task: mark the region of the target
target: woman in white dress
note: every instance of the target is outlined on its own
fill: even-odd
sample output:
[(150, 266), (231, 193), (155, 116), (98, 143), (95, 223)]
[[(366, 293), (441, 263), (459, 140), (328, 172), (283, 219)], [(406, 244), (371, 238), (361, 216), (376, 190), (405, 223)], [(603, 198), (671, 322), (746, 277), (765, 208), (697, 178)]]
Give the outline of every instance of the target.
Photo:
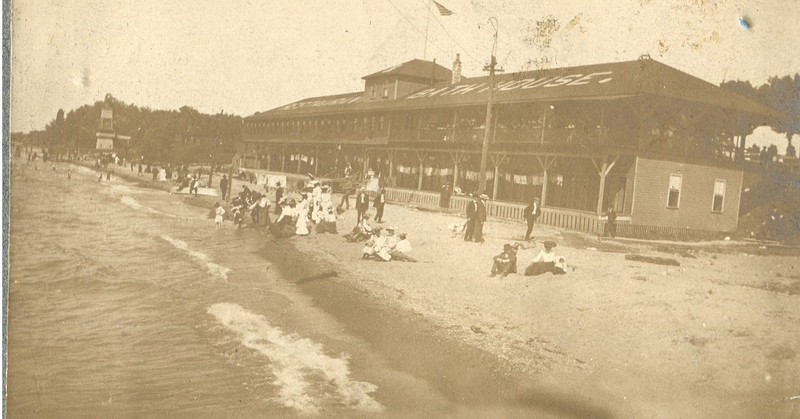
[(308, 223), (309, 205), (308, 195), (304, 193), (301, 200), (296, 207), (296, 230), (295, 234), (300, 236), (304, 236), (309, 235)]

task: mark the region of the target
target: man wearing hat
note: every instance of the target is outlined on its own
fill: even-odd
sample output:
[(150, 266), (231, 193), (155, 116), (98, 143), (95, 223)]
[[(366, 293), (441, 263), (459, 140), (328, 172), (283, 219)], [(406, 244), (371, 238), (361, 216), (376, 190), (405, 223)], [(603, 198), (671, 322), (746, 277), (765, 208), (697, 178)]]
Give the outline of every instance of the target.
[(505, 243), (503, 252), (493, 258), (493, 265), (491, 271), (491, 276), (493, 277), (499, 274), (504, 277), (511, 273), (517, 273), (517, 257), (515, 248), (511, 244)]
[(467, 203), (466, 211), (467, 221), (465, 227), (464, 241), (472, 241), (474, 235), (476, 218), (477, 206), (477, 199), (474, 194), (470, 193), (471, 200)]
[(357, 212), (357, 224), (361, 222), (362, 218), (369, 208), (369, 198), (366, 193), (366, 189), (362, 186), (359, 191), (356, 197), (356, 202), (355, 204)]
[(486, 201), (488, 200), (488, 196), (482, 193), (476, 203), (475, 225), (474, 240), (476, 243), (480, 243), (484, 242), (483, 235), (483, 225), (487, 219), (487, 214)]
[(527, 206), (524, 211), (523, 215), (527, 222), (527, 230), (525, 236), (525, 240), (529, 242), (535, 221), (539, 216), (541, 212), (540, 206), (540, 202), (539, 198), (534, 198), (532, 203)]

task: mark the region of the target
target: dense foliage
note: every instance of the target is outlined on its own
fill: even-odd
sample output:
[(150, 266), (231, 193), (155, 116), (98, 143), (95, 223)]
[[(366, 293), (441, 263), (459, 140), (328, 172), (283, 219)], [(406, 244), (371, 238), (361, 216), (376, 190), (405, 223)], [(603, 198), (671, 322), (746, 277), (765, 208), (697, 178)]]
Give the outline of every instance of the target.
[(96, 133), (99, 127), (101, 111), (106, 106), (113, 108), (113, 121), (116, 134), (132, 137), (129, 146), (119, 152), (129, 159), (143, 158), (148, 161), (181, 163), (214, 161), (222, 164), (230, 161), (235, 151), (235, 144), (242, 139), (241, 117), (221, 112), (215, 115), (203, 114), (187, 106), (174, 110), (156, 110), (125, 103), (107, 94), (106, 99), (68, 111), (59, 110), (56, 116), (43, 131), (35, 131), (25, 135), (17, 133), (12, 135), (12, 141), (23, 140), (28, 144), (34, 144), (48, 148), (55, 153), (64, 154), (71, 152), (88, 153), (96, 148)]

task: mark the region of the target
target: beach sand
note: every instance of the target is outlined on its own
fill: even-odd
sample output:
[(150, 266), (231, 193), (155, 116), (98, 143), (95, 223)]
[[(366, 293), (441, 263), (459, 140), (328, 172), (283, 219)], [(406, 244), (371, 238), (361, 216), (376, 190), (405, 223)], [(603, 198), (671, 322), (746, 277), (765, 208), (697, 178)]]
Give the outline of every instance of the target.
[[(489, 277), (492, 256), (501, 252), (504, 243), (522, 239), (525, 228), (522, 223), (490, 221), (485, 226), (486, 243), (468, 243), (450, 233), (449, 225), (464, 222), (463, 217), (393, 205), (387, 207), (384, 226), (397, 225), (399, 232), (407, 232), (414, 247), (412, 254), (425, 263), (361, 261), (361, 244), (346, 243), (341, 236), (317, 235), (292, 239), (298, 249), (323, 261), (350, 285), (363, 290), (386, 305), (414, 313), (439, 326), (438, 332), (498, 356), (524, 383), (517, 396), (524, 398), (526, 394), (564, 395), (572, 403), (585, 402), (624, 417), (757, 417), (769, 412), (782, 417), (800, 414), (800, 380), (800, 334), (796, 326), (800, 320), (800, 252), (793, 248), (776, 255), (753, 255), (764, 250), (741, 241), (690, 244), (603, 239), (543, 226), (535, 227), (536, 244), (518, 253), (520, 273), (539, 251), (544, 238), (558, 241), (557, 254), (565, 256), (569, 266), (567, 275)], [(668, 266), (624, 260), (628, 253), (677, 259), (681, 266)], [(356, 223), (353, 210), (346, 212), (339, 223), (340, 232), (347, 232)]]
[[(503, 244), (523, 238), (523, 223), (491, 221), (484, 226), (485, 244), (468, 243), (450, 233), (449, 225), (465, 222), (462, 216), (387, 204), (384, 227), (392, 224), (408, 234), (420, 263), (362, 261), (360, 255), (362, 244), (348, 243), (338, 234), (288, 238), (264, 254), (288, 277), (296, 280), (333, 270), (338, 275), (305, 282), (302, 287), (324, 308), (385, 354), (396, 366), (425, 378), (444, 393), (480, 405), (481, 400), (508, 399), (560, 417), (794, 417), (800, 416), (800, 303), (800, 250), (765, 248), (757, 244), (733, 241), (681, 243), (599, 238), (539, 225), (534, 229), (535, 241), (518, 253), (520, 272), (539, 251), (544, 238), (558, 241), (557, 254), (564, 256), (569, 266), (567, 275), (489, 277), (492, 256), (501, 252)], [(627, 254), (674, 258), (681, 266), (668, 266), (625, 260)], [(345, 211), (339, 222), (339, 233), (347, 233), (355, 224), (355, 210)], [(201, 207), (210, 198), (196, 200)]]

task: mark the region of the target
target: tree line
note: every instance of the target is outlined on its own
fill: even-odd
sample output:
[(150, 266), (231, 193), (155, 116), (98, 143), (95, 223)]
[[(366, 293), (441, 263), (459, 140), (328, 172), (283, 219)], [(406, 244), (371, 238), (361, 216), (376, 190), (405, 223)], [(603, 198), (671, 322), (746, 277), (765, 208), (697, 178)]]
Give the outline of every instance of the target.
[(236, 145), (242, 138), (242, 120), (240, 116), (226, 113), (208, 114), (202, 113), (189, 106), (184, 106), (177, 110), (155, 110), (126, 103), (107, 94), (106, 99), (65, 112), (61, 108), (53, 120), (46, 125), (44, 130), (27, 133), (12, 133), (12, 142), (47, 148), (51, 154), (64, 155), (75, 153), (82, 154), (93, 152), (96, 147), (96, 133), (100, 125), (101, 110), (109, 106), (113, 111), (113, 127), (116, 134), (132, 137), (127, 147), (119, 147), (116, 151), (129, 160), (143, 159), (148, 162), (185, 163), (213, 162), (223, 164), (230, 162), (235, 152)]
[(767, 82), (757, 87), (753, 86), (749, 81), (727, 81), (722, 83), (721, 87), (729, 89), (737, 93), (760, 102), (783, 113), (787, 118), (777, 121), (771, 128), (778, 133), (785, 134), (789, 144), (788, 148), (792, 157), (796, 157), (795, 148), (791, 143), (792, 136), (800, 133), (800, 74), (796, 73), (793, 77), (789, 75), (781, 77), (774, 76), (769, 78)]

